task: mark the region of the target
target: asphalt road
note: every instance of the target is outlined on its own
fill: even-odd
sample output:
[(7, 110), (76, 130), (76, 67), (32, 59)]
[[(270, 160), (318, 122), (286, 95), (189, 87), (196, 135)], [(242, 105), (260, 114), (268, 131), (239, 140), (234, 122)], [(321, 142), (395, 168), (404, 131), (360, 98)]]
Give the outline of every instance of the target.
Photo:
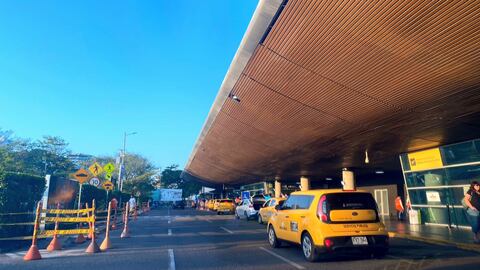
[[(105, 252), (89, 255), (84, 253), (87, 244), (69, 246), (61, 251), (50, 253), (42, 250), (43, 260), (24, 262), (22, 258), (25, 251), (0, 254), (0, 269), (32, 269), (53, 270), (60, 269), (77, 270), (100, 269), (104, 270), (162, 269), (273, 269), (277, 270), (284, 269), (370, 269), (478, 269), (480, 264), (480, 254), (461, 250), (452, 247), (432, 245), (403, 239), (392, 239), (390, 254), (384, 259), (372, 259), (359, 256), (353, 257), (338, 256), (316, 263), (305, 262), (300, 247), (286, 245), (279, 249), (271, 249), (267, 242), (265, 226), (258, 224), (254, 221), (235, 220), (233, 215), (218, 215), (214, 213), (191, 210), (164, 210), (153, 211), (134, 222), (130, 225), (131, 238), (120, 239), (120, 230), (113, 231), (111, 238), (113, 248)], [(101, 237), (97, 244), (101, 244)]]

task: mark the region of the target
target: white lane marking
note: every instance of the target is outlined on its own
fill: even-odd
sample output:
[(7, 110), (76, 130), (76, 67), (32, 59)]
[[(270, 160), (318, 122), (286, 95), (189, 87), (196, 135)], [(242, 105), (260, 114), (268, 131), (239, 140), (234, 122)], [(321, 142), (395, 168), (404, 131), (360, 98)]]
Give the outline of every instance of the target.
[(171, 220), (168, 220), (168, 224), (172, 223), (171, 222)]
[(287, 263), (298, 269), (304, 269), (306, 268), (286, 258), (275, 253), (274, 252), (263, 247), (258, 247), (262, 250), (263, 250), (268, 253), (277, 258), (282, 260)]
[(5, 253), (6, 256), (12, 259), (14, 259), (21, 258), (22, 256), (18, 254), (14, 253)]
[(209, 223), (212, 223), (212, 221), (208, 219), (205, 220)]
[(228, 228), (222, 227), (220, 227), (220, 228), (230, 234), (234, 234), (234, 232), (231, 232), (233, 231), (226, 229)]
[(176, 269), (175, 265), (175, 261), (173, 249), (169, 249), (168, 251), (169, 257), (169, 265), (168, 269), (170, 270), (174, 270)]
[(170, 229), (168, 229), (168, 235), (171, 236), (172, 234), (172, 230)]
[(387, 258), (390, 258), (396, 260), (402, 261), (410, 264), (414, 264), (414, 262), (410, 260), (403, 258), (391, 255), (386, 255)]

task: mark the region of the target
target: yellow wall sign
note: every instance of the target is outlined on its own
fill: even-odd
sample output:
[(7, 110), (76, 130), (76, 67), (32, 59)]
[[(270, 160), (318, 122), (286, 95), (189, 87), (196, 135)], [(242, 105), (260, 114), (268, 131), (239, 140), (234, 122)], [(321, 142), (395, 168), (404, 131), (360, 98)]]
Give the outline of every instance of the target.
[(443, 163), (440, 152), (439, 148), (431, 149), (417, 152), (409, 153), (408, 155), (408, 159), (411, 171), (415, 171), (426, 170), (436, 168), (443, 167)]

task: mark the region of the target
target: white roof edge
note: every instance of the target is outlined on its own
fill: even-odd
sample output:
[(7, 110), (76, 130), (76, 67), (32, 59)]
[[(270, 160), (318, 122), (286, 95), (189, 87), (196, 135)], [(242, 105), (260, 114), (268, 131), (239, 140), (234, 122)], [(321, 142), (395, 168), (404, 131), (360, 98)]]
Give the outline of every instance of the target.
[(232, 61), (209, 113), (195, 144), (185, 167), (186, 170), (193, 160), (203, 140), (208, 133), (216, 117), (229, 95), (259, 43), (269, 26), (283, 1), (284, 0), (260, 0), (235, 55)]

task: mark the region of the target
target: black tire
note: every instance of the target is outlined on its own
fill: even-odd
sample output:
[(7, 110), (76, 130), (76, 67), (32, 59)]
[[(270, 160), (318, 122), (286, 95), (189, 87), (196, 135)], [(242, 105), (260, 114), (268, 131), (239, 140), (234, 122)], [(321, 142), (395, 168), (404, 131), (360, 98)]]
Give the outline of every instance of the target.
[(247, 221), (250, 220), (250, 219), (246, 211), (244, 211), (244, 215)]
[(319, 260), (320, 256), (320, 255), (314, 243), (312, 238), (308, 232), (307, 232), (302, 235), (302, 239), (301, 244), (303, 254), (306, 260), (310, 262), (314, 262)]
[(268, 241), (271, 247), (274, 248), (279, 248), (281, 246), (281, 242), (277, 237), (272, 225), (270, 225), (268, 231)]
[(258, 214), (257, 222), (260, 224), (263, 224), (263, 222), (262, 218), (260, 214)]
[(237, 212), (236, 210), (234, 214), (235, 214), (235, 217), (237, 220), (241, 218), (240, 217)]

